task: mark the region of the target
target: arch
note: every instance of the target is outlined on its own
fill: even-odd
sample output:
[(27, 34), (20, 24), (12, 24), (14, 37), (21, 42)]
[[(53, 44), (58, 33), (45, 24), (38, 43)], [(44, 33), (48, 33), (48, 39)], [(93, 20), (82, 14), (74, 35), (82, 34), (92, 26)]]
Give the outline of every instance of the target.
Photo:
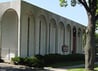
[(81, 53), (82, 49), (82, 33), (80, 27), (78, 30), (78, 52)]
[(39, 17), (39, 54), (45, 55), (44, 54), (46, 53), (46, 49), (47, 39), (47, 25), (46, 21), (45, 16), (41, 15)]
[[(29, 9), (28, 11), (26, 11), (23, 13), (21, 14), (23, 14), (21, 18), (21, 42), (20, 40), (21, 44), (20, 42), (21, 46), (21, 56), (25, 57), (34, 55), (35, 53), (35, 18), (33, 12), (32, 13)], [(25, 53), (24, 54), (24, 52), (25, 52)]]
[(35, 40), (34, 42), (35, 34), (34, 36), (35, 32), (35, 28), (34, 17), (33, 15), (28, 15), (27, 20), (27, 56), (31, 56), (35, 54), (35, 49), (34, 45), (36, 44), (34, 44)]
[(9, 60), (13, 57), (18, 55), (18, 16), (15, 10), (13, 9), (9, 9), (7, 10), (6, 10), (2, 17), (1, 26), (2, 33), (1, 31), (2, 38), (0, 39), (2, 39), (2, 43), (1, 47), (2, 49), (1, 54), (2, 58), (6, 59), (4, 60)]
[(61, 21), (58, 25), (58, 51), (57, 49), (58, 53), (62, 54), (62, 46), (64, 45), (65, 41), (65, 28), (63, 23)]
[(53, 19), (50, 20), (49, 29), (49, 53), (56, 53), (56, 39), (57, 35), (56, 37), (57, 30), (56, 21)]
[(76, 33), (77, 33), (76, 28), (74, 25), (73, 30), (73, 47), (72, 52), (73, 54), (76, 53), (76, 49), (77, 43), (76, 44), (77, 40), (76, 42), (77, 38)]
[(81, 29), (79, 27), (78, 32), (78, 37), (82, 36), (81, 35)]
[(66, 27), (67, 28), (66, 31), (67, 31), (66, 34), (66, 39), (67, 41), (66, 40), (67, 44), (66, 44), (68, 47), (70, 53), (71, 51), (71, 27), (69, 23)]

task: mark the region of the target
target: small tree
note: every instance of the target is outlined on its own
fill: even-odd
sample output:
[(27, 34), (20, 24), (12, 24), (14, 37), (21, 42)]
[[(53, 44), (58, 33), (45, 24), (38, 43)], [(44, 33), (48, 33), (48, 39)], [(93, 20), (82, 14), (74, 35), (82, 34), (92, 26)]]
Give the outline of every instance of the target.
[[(81, 4), (85, 9), (87, 13), (88, 19), (88, 25), (86, 31), (86, 37), (88, 38), (86, 38), (85, 53), (85, 67), (86, 71), (93, 71), (94, 69), (95, 54), (95, 34), (96, 24), (98, 17), (98, 0), (71, 0), (71, 6), (73, 6), (73, 7), (77, 5), (77, 4)], [(68, 5), (67, 0), (60, 0), (60, 4), (63, 8), (64, 5), (66, 7)]]

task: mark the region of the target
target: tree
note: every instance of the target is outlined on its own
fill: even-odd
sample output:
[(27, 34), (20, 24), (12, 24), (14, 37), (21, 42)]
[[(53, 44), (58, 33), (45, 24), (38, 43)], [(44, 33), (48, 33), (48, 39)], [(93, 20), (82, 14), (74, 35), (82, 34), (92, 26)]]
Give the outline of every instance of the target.
[[(94, 67), (95, 55), (95, 34), (96, 24), (98, 17), (98, 0), (71, 0), (71, 2), (70, 2), (73, 7), (77, 5), (77, 4), (81, 4), (85, 9), (87, 13), (88, 19), (88, 25), (86, 29), (86, 38), (85, 53), (85, 67), (86, 71), (94, 71)], [(67, 0), (60, 0), (60, 4), (63, 8), (63, 6), (67, 6), (68, 5)]]

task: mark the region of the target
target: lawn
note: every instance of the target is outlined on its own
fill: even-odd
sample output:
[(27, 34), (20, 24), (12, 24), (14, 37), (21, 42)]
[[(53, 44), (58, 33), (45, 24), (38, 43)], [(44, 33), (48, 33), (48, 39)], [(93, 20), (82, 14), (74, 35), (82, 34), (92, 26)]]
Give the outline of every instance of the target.
[(84, 71), (84, 68), (74, 68), (72, 69), (68, 69), (68, 71)]
[[(78, 67), (80, 68), (76, 68), (68, 69), (68, 71), (85, 71), (84, 68), (85, 67)], [(95, 70), (98, 71), (98, 64), (95, 65)]]
[[(74, 69), (70, 69), (67, 71), (85, 71), (84, 68), (72, 68)], [(98, 71), (98, 67), (94, 69), (96, 70), (97, 71)]]

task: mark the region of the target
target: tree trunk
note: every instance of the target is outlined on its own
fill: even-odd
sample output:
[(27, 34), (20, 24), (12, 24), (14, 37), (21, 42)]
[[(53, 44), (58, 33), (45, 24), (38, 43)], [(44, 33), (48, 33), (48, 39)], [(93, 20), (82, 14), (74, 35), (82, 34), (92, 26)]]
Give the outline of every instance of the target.
[(93, 16), (92, 18), (91, 14), (89, 17), (88, 15), (88, 24), (86, 32), (86, 40), (85, 53), (85, 67), (86, 71), (94, 71), (94, 67), (95, 57), (95, 21)]

